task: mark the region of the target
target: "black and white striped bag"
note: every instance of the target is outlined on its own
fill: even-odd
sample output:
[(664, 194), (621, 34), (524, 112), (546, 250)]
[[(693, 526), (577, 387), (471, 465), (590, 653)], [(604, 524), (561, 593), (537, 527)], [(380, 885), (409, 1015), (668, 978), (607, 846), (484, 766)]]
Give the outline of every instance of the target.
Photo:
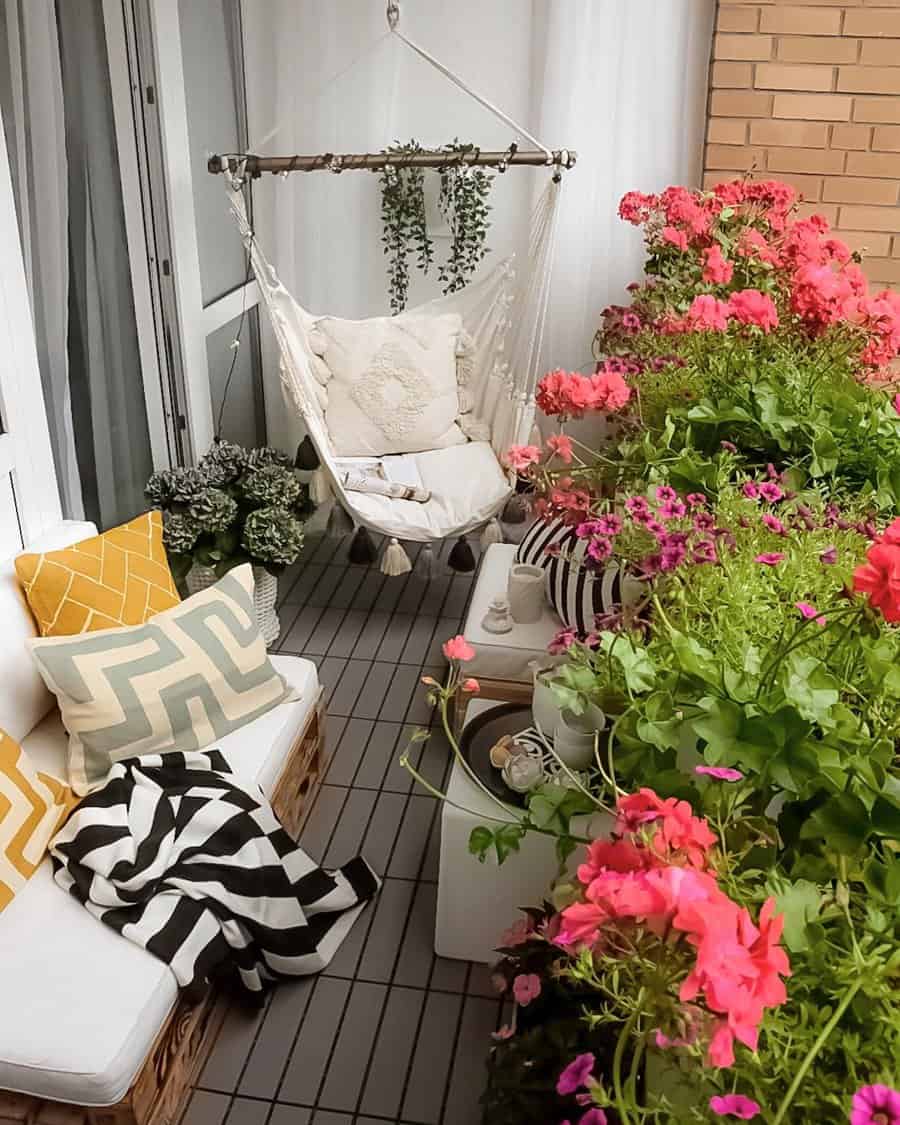
[(316, 973), (329, 963), (366, 901), (375, 894), (380, 882), (361, 857), (334, 871), (323, 870), (292, 841), (257, 788), (237, 782), (219, 750), (146, 756), (115, 763), (104, 786), (84, 799), (52, 843), (55, 879), (96, 917), (170, 966), (181, 988), (199, 994), (212, 979), (228, 979), (249, 998), (258, 998), (273, 979)]
[[(559, 520), (538, 519), (529, 528), (518, 547), (515, 562), (543, 567), (546, 572), (546, 591), (549, 602), (564, 624), (584, 636), (595, 629), (595, 618), (617, 610), (622, 604), (622, 585), (620, 565), (612, 559), (601, 572), (591, 572), (581, 565), (588, 541), (578, 538), (574, 527)], [(554, 548), (552, 555), (547, 553), (548, 546)], [(558, 543), (559, 554), (554, 551)]]

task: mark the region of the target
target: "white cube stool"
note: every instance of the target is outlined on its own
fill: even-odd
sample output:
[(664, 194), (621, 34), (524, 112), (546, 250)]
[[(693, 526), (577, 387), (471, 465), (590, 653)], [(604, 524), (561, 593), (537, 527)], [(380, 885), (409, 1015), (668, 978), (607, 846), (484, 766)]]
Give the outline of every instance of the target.
[[(497, 960), (496, 950), (504, 930), (521, 917), (519, 907), (538, 905), (546, 898), (559, 869), (554, 838), (529, 832), (521, 841), (520, 848), (499, 865), (494, 854), (481, 862), (467, 850), (472, 830), (482, 824), (496, 829), (501, 821), (513, 822), (516, 818), (511, 808), (508, 812), (482, 792), (457, 760), (453, 766), (448, 791), (448, 801), (443, 804), (435, 938), (435, 951), (440, 956), (488, 963)], [(611, 822), (602, 814), (573, 820), (573, 831), (590, 836), (609, 830)], [(489, 701), (475, 700), (469, 708), (469, 718), (493, 705)], [(580, 860), (582, 849), (577, 849), (571, 860), (572, 869)]]

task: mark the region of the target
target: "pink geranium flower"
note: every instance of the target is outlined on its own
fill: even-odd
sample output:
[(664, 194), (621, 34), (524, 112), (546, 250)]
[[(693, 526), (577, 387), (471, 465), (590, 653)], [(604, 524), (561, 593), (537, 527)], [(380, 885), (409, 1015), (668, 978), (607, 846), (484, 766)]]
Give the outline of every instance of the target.
[(770, 566), (775, 566), (784, 560), (785, 556), (783, 553), (775, 552), (766, 552), (755, 556), (754, 561), (760, 564)]
[(527, 470), (529, 466), (540, 461), (541, 455), (541, 449), (534, 445), (511, 445), (505, 455), (505, 461), (509, 467), (519, 472)]
[(572, 460), (573, 454), (572, 440), (567, 434), (558, 434), (552, 435), (546, 439), (546, 446), (551, 455), (556, 455), (566, 464), (570, 464)]
[(742, 772), (736, 769), (728, 767), (719, 767), (703, 765), (699, 765), (693, 768), (696, 774), (710, 776), (718, 780), (733, 782), (741, 780), (744, 776)]
[(531, 922), (529, 918), (525, 917), (516, 920), (510, 927), (501, 934), (500, 941), (500, 948), (506, 948), (514, 947), (529, 940), (533, 932)]
[(733, 265), (723, 257), (721, 249), (717, 243), (703, 251), (704, 265), (702, 276), (703, 281), (713, 284), (726, 284), (731, 281), (733, 274)]
[(717, 1095), (710, 1098), (709, 1106), (718, 1116), (728, 1116), (745, 1120), (751, 1120), (759, 1114), (761, 1108), (757, 1102), (741, 1094), (730, 1094), (726, 1095)]
[(466, 640), (463, 635), (458, 635), (446, 641), (442, 646), (442, 650), (446, 658), (451, 661), (458, 660), (462, 662), (466, 662), (472, 660), (475, 655), (475, 650)]
[(685, 323), (692, 329), (702, 331), (725, 331), (728, 326), (729, 307), (727, 303), (718, 299), (710, 294), (701, 294), (694, 298), (685, 316)]
[(462, 689), (464, 692), (474, 694), (480, 692), (480, 683), (476, 678), (470, 677), (463, 681), (462, 685)]
[(665, 226), (662, 230), (661, 234), (662, 240), (666, 243), (674, 246), (683, 252), (688, 249), (688, 242), (687, 235), (683, 232), (671, 226)]
[(728, 305), (729, 314), (742, 324), (755, 326), (760, 328), (766, 333), (777, 327), (779, 322), (777, 310), (771, 297), (754, 289), (746, 289), (732, 293), (729, 298)]
[(595, 1056), (589, 1052), (577, 1055), (562, 1071), (557, 1082), (556, 1089), (558, 1094), (565, 1096), (572, 1094), (582, 1087), (586, 1087), (589, 1081), (593, 1076), (593, 1070), (595, 1063)]
[(875, 1084), (862, 1087), (854, 1093), (850, 1117), (850, 1125), (900, 1125), (900, 1091), (882, 1084)]
[(537, 974), (530, 974), (520, 974), (515, 977), (513, 983), (513, 994), (517, 1004), (524, 1007), (541, 994), (541, 982)]

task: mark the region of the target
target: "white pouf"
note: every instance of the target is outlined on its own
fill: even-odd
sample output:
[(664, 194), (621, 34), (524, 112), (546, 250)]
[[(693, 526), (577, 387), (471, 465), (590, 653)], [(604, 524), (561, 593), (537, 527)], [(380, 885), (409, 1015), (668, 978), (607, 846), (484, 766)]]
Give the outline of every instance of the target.
[[(521, 917), (519, 907), (539, 905), (548, 895), (559, 866), (553, 837), (530, 833), (521, 840), (520, 849), (499, 866), (494, 855), (481, 862), (467, 850), (471, 831), (480, 825), (497, 828), (499, 818), (512, 822), (516, 819), (511, 810), (505, 817), (501, 807), (476, 786), (459, 762), (455, 760), (448, 789), (448, 802), (443, 803), (435, 940), (435, 952), (442, 957), (488, 963), (497, 960), (496, 947), (500, 944), (501, 934)], [(605, 814), (573, 820), (573, 831), (592, 836), (609, 830), (610, 823)], [(494, 704), (476, 699), (467, 710), (469, 719)], [(572, 868), (581, 860), (582, 848), (577, 848), (571, 860)]]

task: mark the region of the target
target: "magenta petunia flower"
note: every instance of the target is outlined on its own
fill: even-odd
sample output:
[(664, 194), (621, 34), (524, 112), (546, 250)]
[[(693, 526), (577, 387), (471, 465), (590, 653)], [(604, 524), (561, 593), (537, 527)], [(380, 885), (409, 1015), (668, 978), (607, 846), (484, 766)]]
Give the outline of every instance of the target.
[(604, 1110), (594, 1107), (586, 1112), (580, 1119), (578, 1125), (608, 1125), (608, 1120)]
[(559, 1077), (556, 1088), (558, 1094), (565, 1096), (576, 1092), (580, 1087), (585, 1086), (592, 1077), (595, 1060), (593, 1053), (587, 1052), (577, 1056), (564, 1068)]
[(520, 974), (515, 977), (513, 983), (513, 992), (516, 1002), (522, 1007), (526, 1006), (541, 994), (541, 982), (539, 976), (533, 974)]
[(719, 780), (734, 782), (741, 780), (744, 776), (742, 772), (736, 769), (728, 767), (719, 767), (699, 765), (693, 768), (696, 774), (709, 776)]
[(723, 440), (720, 443), (721, 448), (727, 452), (733, 453), (737, 453), (737, 446), (733, 443), (729, 441)]
[(762, 514), (762, 522), (770, 531), (777, 535), (784, 536), (788, 533), (785, 526), (779, 518), (769, 513)]
[(804, 601), (800, 601), (794, 604), (802, 617), (808, 620), (815, 620), (819, 625), (823, 626), (827, 623), (827, 619), (824, 615), (820, 614), (816, 607), (810, 603)]
[(784, 553), (774, 552), (766, 552), (755, 556), (754, 561), (760, 564), (770, 566), (775, 566), (785, 559)]
[(822, 551), (819, 557), (821, 562), (826, 565), (833, 565), (837, 562), (838, 554), (836, 546), (830, 546)]
[(776, 503), (784, 497), (784, 491), (773, 481), (767, 481), (759, 486), (759, 493), (762, 498), (771, 503)]
[(747, 481), (742, 487), (742, 491), (745, 497), (752, 499), (757, 499), (759, 496), (759, 487), (755, 482)]
[(900, 1125), (900, 1091), (881, 1084), (862, 1086), (853, 1096), (850, 1118), (850, 1125)]
[(717, 1095), (710, 1098), (709, 1106), (718, 1116), (728, 1116), (750, 1121), (759, 1114), (761, 1108), (757, 1102), (741, 1094), (729, 1094), (727, 1095)]

